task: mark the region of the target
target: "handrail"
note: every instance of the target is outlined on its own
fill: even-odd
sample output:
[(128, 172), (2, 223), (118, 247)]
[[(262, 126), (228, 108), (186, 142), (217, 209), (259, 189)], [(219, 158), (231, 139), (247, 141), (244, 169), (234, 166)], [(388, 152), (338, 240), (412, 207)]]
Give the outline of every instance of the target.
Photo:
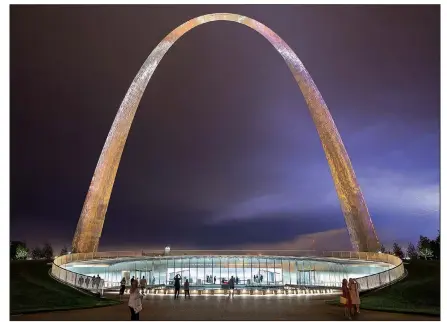
[(52, 276), (57, 279), (64, 282), (81, 289), (87, 290), (91, 292), (96, 292), (102, 295), (105, 287), (106, 282), (101, 278), (98, 285), (98, 283), (93, 284), (92, 277), (87, 275), (82, 274), (73, 272), (66, 269), (57, 265), (53, 262), (52, 266), (51, 271)]
[[(322, 251), (322, 252), (310, 250), (299, 251), (289, 250), (213, 250), (209, 251), (203, 250), (179, 250), (172, 251), (166, 256), (160, 251), (157, 257), (157, 251), (145, 252), (141, 251), (137, 252), (133, 251), (103, 252), (88, 253), (68, 254), (55, 258), (52, 264), (52, 275), (56, 278), (73, 285), (90, 291), (94, 290), (96, 285), (96, 290), (112, 287), (118, 283), (101, 280), (100, 286), (85, 282), (92, 278), (86, 275), (73, 272), (61, 267), (71, 262), (91, 260), (136, 257), (154, 258), (186, 256), (243, 256), (258, 256), (262, 257), (273, 256), (285, 256), (302, 257), (300, 254), (313, 258), (317, 257), (358, 260), (381, 262), (391, 264), (395, 266), (385, 271), (356, 279), (359, 285), (360, 291), (371, 290), (388, 284), (400, 278), (404, 273), (403, 263), (401, 259), (393, 255), (380, 253), (364, 252), (340, 251)], [(149, 253), (156, 255), (154, 256), (146, 255)]]

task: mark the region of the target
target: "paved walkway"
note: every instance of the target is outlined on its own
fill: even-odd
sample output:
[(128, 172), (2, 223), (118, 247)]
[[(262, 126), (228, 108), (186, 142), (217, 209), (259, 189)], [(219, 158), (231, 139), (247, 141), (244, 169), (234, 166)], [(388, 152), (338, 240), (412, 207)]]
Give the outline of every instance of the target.
[[(236, 297), (232, 299), (225, 297), (193, 297), (189, 299), (181, 298), (175, 301), (172, 296), (152, 296), (143, 301), (144, 308), (140, 315), (140, 320), (334, 320), (344, 320), (342, 308), (324, 303), (327, 298), (303, 297)], [(130, 313), (126, 303), (117, 306), (89, 309), (32, 314), (12, 316), (12, 320), (108, 320), (114, 321), (121, 320), (130, 320)], [(363, 310), (356, 320), (441, 320), (437, 317), (369, 311)]]

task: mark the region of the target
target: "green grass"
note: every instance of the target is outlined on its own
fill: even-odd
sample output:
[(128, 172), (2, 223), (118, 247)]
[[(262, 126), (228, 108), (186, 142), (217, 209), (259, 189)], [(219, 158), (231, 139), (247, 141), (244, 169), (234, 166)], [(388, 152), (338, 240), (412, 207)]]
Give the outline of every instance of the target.
[(70, 287), (60, 283), (51, 278), (48, 274), (50, 267), (45, 261), (12, 261), (10, 267), (10, 303), (11, 314), (29, 313), (33, 312), (57, 310), (98, 307), (119, 303), (116, 301), (96, 298), (92, 296), (86, 295)]
[(401, 281), (388, 287), (372, 292), (361, 297), (361, 308), (365, 309), (406, 313), (412, 313), (436, 315), (440, 315), (440, 261), (433, 261), (415, 260), (405, 266), (408, 272), (408, 276)]

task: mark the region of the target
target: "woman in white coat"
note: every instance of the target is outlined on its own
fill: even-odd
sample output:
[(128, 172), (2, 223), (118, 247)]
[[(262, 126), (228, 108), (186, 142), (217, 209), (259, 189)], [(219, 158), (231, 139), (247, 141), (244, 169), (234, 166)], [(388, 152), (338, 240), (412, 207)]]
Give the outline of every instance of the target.
[(351, 298), (352, 303), (352, 307), (353, 305), (355, 311), (354, 312), (358, 314), (360, 313), (359, 309), (360, 305), (359, 288), (359, 285), (356, 280), (351, 278), (350, 280), (349, 278), (349, 290)]
[(140, 295), (138, 288), (138, 281), (134, 280), (131, 285), (128, 305), (130, 309), (131, 313), (131, 320), (139, 320), (139, 312), (143, 309), (142, 304), (142, 295)]

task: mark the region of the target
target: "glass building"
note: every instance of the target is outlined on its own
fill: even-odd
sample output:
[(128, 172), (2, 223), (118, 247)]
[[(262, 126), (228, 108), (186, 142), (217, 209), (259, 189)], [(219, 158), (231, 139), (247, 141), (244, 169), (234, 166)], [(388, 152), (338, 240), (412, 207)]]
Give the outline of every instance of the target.
[(283, 256), (233, 256), (229, 255), (209, 256), (188, 256), (165, 256), (132, 258), (104, 259), (69, 263), (63, 266), (68, 270), (76, 273), (90, 276), (99, 275), (108, 286), (118, 285), (124, 276), (128, 283), (132, 277), (139, 279), (145, 277), (149, 285), (173, 285), (174, 278), (178, 273), (182, 278), (183, 283), (187, 278), (192, 288), (221, 288), (233, 276), (236, 282), (236, 288), (253, 287), (279, 287), (289, 285), (339, 287), (343, 278), (357, 278), (382, 272), (394, 267), (385, 263), (357, 260), (338, 260), (334, 258), (314, 258)]

